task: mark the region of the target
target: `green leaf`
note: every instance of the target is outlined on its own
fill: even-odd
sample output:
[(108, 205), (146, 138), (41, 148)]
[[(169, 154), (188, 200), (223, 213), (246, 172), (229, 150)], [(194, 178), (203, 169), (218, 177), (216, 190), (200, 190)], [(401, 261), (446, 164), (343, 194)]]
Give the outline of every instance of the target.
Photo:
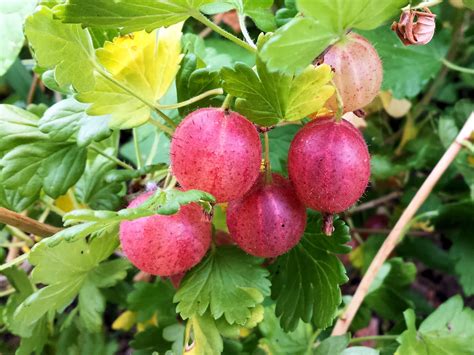
[(270, 283), (267, 277), (268, 271), (260, 267), (261, 260), (246, 254), (235, 247), (221, 247), (212, 252), (197, 266), (187, 273), (179, 289), (174, 298), (174, 302), (178, 303), (177, 310), (184, 319), (190, 318), (194, 315), (203, 316), (208, 309), (214, 320), (224, 316), (225, 320), (231, 325), (235, 323), (244, 325), (251, 316), (251, 309), (263, 302), (264, 297), (270, 295)]
[(0, 37), (2, 40), (0, 43), (0, 77), (4, 75), (17, 57), (24, 43), (23, 24), (25, 17), (31, 13), (36, 5), (36, 0), (19, 0), (17, 1), (2, 1), (0, 4)]
[(299, 17), (292, 20), (282, 27), (278, 29), (262, 49), (261, 53), (261, 57), (273, 71), (279, 70), (286, 73), (294, 73), (306, 67), (313, 62), (316, 57), (327, 47), (336, 41), (337, 37), (330, 31), (322, 26), (320, 26), (318, 22), (311, 18), (305, 17)]
[[(446, 111), (441, 117), (438, 124), (438, 129), (441, 141), (444, 147), (447, 149), (454, 140), (472, 112), (474, 111), (474, 105), (471, 100), (466, 99), (458, 101), (452, 109)], [(466, 183), (470, 187), (471, 193), (471, 197), (474, 198), (474, 173), (473, 164), (470, 160), (471, 153), (466, 149), (463, 149), (457, 156), (454, 164), (456, 168), (463, 177)]]
[(259, 29), (265, 32), (270, 32), (275, 30), (276, 26), (274, 17), (271, 9), (273, 5), (274, 0), (221, 0), (204, 6), (201, 10), (207, 14), (215, 14), (229, 11), (235, 8), (241, 16), (248, 16), (253, 20)]
[(403, 311), (413, 307), (413, 302), (409, 300), (406, 294), (411, 283), (415, 280), (416, 274), (416, 266), (412, 263), (406, 263), (400, 258), (392, 258), (383, 265), (373, 282), (364, 301), (367, 305), (385, 319), (395, 320), (399, 320)]
[(409, 354), (426, 355), (432, 354), (449, 355), (447, 354), (467, 355), (472, 353), (472, 340), (474, 337), (474, 311), (470, 308), (463, 308), (463, 299), (458, 295), (453, 297), (438, 307), (438, 309), (422, 322), (418, 330), (416, 328), (414, 311), (410, 309), (404, 312), (407, 329), (397, 340), (400, 344), (396, 354), (399, 355)]
[(276, 263), (272, 265), (272, 298), (276, 300), (276, 313), (280, 318), (281, 327), (287, 332), (295, 329), (300, 319), (306, 322), (312, 321), (319, 328), (325, 329), (330, 326), (338, 311), (338, 307), (342, 300), (341, 293), (339, 286), (348, 280), (342, 262), (333, 254), (338, 253), (347, 253), (351, 248), (345, 245), (350, 239), (349, 229), (342, 220), (338, 219), (334, 222), (335, 229), (332, 236), (328, 237), (321, 232), (321, 218), (310, 220), (303, 238), (297, 246), (277, 259)]
[(29, 207), (38, 199), (38, 195), (27, 196), (23, 196), (20, 191), (20, 189), (5, 189), (3, 185), (0, 182), (0, 205), (6, 208), (17, 212), (21, 212), (25, 210)]
[(172, 324), (176, 318), (176, 314), (173, 305), (173, 296), (175, 291), (172, 285), (168, 282), (159, 280), (154, 283), (142, 282), (135, 283), (133, 291), (127, 295), (127, 299), (128, 309), (137, 313), (137, 322), (145, 322), (151, 319), (156, 312), (158, 314), (160, 325), (165, 325)]
[[(117, 167), (116, 163), (101, 155), (89, 149), (84, 173), (77, 183), (75, 189), (77, 198), (79, 202), (85, 204), (93, 209), (100, 210), (115, 210), (121, 206), (122, 202), (122, 192), (124, 185), (121, 183), (112, 183), (105, 180), (106, 176)], [(97, 145), (103, 152), (111, 156), (116, 156), (119, 134), (114, 134), (109, 138), (101, 142)]]
[(264, 320), (259, 325), (259, 329), (263, 336), (259, 341), (260, 346), (264, 349), (268, 349), (271, 354), (276, 355), (284, 355), (288, 354), (297, 355), (307, 355), (309, 344), (313, 341), (312, 337), (313, 331), (311, 325), (298, 321), (297, 325), (293, 331), (288, 332), (281, 328), (279, 320), (275, 315), (275, 307), (265, 307), (264, 312)]
[(277, 127), (268, 133), (269, 137), (270, 149), (270, 158), (272, 171), (278, 172), (282, 173), (286, 175), (287, 167), (288, 151), (291, 143), (295, 135), (300, 128), (300, 125), (284, 125), (286, 126)]
[(376, 49), (383, 63), (384, 75), (382, 89), (391, 91), (395, 98), (411, 98), (419, 94), (430, 80), (436, 76), (442, 65), (440, 60), (446, 54), (448, 41), (444, 39), (445, 33), (441, 32), (435, 36), (429, 44), (422, 46), (404, 46), (393, 32), (388, 26), (383, 26), (373, 31), (360, 33), (369, 40)]
[(14, 148), (19, 145), (45, 139), (47, 136), (43, 134), (37, 129), (38, 119), (35, 115), (27, 111), (12, 105), (1, 104), (0, 107), (0, 154), (4, 153)]
[(139, 351), (134, 352), (134, 354), (141, 354), (140, 350), (146, 354), (161, 353), (165, 354), (165, 352), (169, 349), (170, 345), (163, 337), (163, 333), (162, 329), (157, 327), (151, 326), (140, 332), (135, 335), (134, 339), (130, 342), (130, 346), (134, 349)]
[(474, 233), (474, 229), (472, 222), (474, 215), (474, 203), (470, 201), (455, 203), (443, 205), (439, 210), (439, 215), (434, 221), (437, 231), (441, 231), (447, 235), (452, 240), (452, 246), (449, 252), (451, 258), (454, 262), (455, 271), (466, 295), (470, 296), (474, 294), (474, 275), (470, 271), (474, 264), (474, 242), (470, 236)]
[(55, 68), (55, 79), (58, 85), (62, 87), (71, 84), (78, 91), (85, 91), (93, 88), (95, 81), (93, 73), (95, 64), (95, 57), (94, 50), (91, 38), (87, 30), (82, 29), (80, 25), (74, 25), (64, 24), (60, 21), (54, 19), (52, 11), (46, 7), (42, 6), (31, 16), (27, 18), (25, 29), (25, 33), (33, 49), (38, 64), (42, 67), (50, 69)]
[(379, 0), (353, 0), (349, 1), (343, 0), (297, 0), (297, 6), (299, 11), (312, 18), (318, 21), (320, 26), (330, 29), (335, 33), (341, 36), (350, 28), (362, 30), (370, 30), (378, 27), (387, 20), (397, 17), (403, 7), (410, 2), (407, 0), (385, 0), (382, 5)]
[[(99, 48), (96, 52), (98, 60), (103, 67), (96, 76), (96, 85), (92, 90), (80, 93), (75, 97), (78, 101), (92, 104), (87, 110), (88, 114), (95, 116), (110, 114), (109, 127), (119, 129), (123, 129), (137, 127), (149, 120), (156, 104), (166, 93), (173, 82), (179, 68), (179, 64), (182, 58), (180, 41), (182, 24), (178, 24), (165, 28), (161, 28), (149, 33), (143, 31), (137, 32), (130, 36), (118, 37), (112, 42), (106, 42), (104, 48)], [(104, 73), (104, 68), (109, 73)]]
[(279, 70), (289, 73), (297, 72), (311, 63), (324, 49), (338, 40), (343, 38), (348, 29), (370, 30), (377, 27), (391, 17), (396, 15), (400, 8), (407, 4), (408, 0), (393, 0), (385, 1), (382, 6), (378, 0), (355, 0), (351, 1), (339, 0), (297, 0), (297, 8), (306, 17), (299, 17), (292, 20), (276, 31), (274, 35), (263, 48), (262, 57), (272, 70)]
[(191, 324), (194, 337), (193, 350), (193, 354), (200, 355), (218, 355), (222, 353), (223, 349), (223, 342), (212, 316), (205, 312), (203, 315), (195, 314), (188, 320)]
[(164, 1), (146, 0), (118, 0), (111, 2), (108, 0), (69, 0), (66, 4), (55, 7), (55, 15), (64, 22), (69, 23), (79, 23), (86, 27), (121, 28), (122, 33), (127, 33), (145, 29), (149, 32), (154, 29), (159, 27), (168, 26), (184, 21), (200, 8), (203, 5), (211, 2), (214, 0), (168, 0)]
[(1, 178), (4, 186), (8, 189), (14, 189), (21, 188), (23, 196), (32, 196), (37, 194), (39, 190), (43, 187), (46, 193), (52, 197), (56, 198), (66, 193), (68, 189), (78, 181), (84, 170), (86, 159), (86, 150), (75, 145), (66, 143), (57, 144), (44, 140), (18, 146), (11, 150), (4, 156), (0, 162), (3, 167), (1, 174)]
[[(180, 70), (177, 75), (176, 80), (177, 98), (178, 102), (182, 102), (198, 95), (206, 91), (220, 87), (220, 79), (218, 71), (212, 71), (206, 68), (197, 69), (196, 56), (192, 54), (188, 54), (183, 60)], [(214, 97), (210, 97), (179, 109), (180, 115), (184, 116), (193, 111), (199, 108), (221, 105), (222, 101), (218, 100)]]
[(324, 355), (328, 354), (335, 355), (339, 355), (343, 353), (349, 343), (350, 337), (349, 333), (344, 335), (336, 336), (331, 336), (327, 338), (321, 342), (313, 353), (315, 355)]
[[(96, 238), (89, 243), (84, 239), (80, 239), (73, 243), (63, 243), (52, 248), (43, 242), (36, 244), (29, 256), (30, 263), (35, 266), (32, 275), (33, 282), (48, 285), (31, 294), (16, 310), (14, 316), (16, 320), (26, 327), (31, 326), (49, 311), (61, 311), (71, 303), (86, 282), (89, 274), (94, 269), (114, 251), (118, 244), (117, 238), (110, 236), (100, 238)], [(90, 313), (90, 306), (85, 308)]]
[(49, 108), (39, 121), (39, 127), (40, 131), (47, 134), (54, 141), (62, 142), (66, 141), (73, 136), (79, 146), (84, 146), (88, 145), (93, 141), (99, 141), (110, 136), (111, 132), (108, 126), (109, 116), (90, 116), (85, 112), (90, 105), (80, 103), (73, 98), (68, 98), (57, 103)]
[[(320, 110), (329, 97), (334, 94), (334, 88), (328, 84), (332, 78), (331, 68), (327, 65), (323, 65), (316, 67), (310, 66), (297, 76), (288, 75), (276, 72), (272, 74), (261, 60), (257, 58), (257, 74), (249, 66), (239, 63), (233, 68), (222, 68), (221, 73), (223, 80), (223, 88), (230, 94), (237, 97), (236, 104), (236, 109), (253, 122), (263, 126), (270, 126), (282, 121), (295, 121), (300, 120), (310, 114)], [(268, 37), (261, 36), (259, 40), (259, 48), (267, 41)]]
[(474, 10), (474, 0), (463, 0), (463, 2), (464, 6), (465, 6), (471, 10)]

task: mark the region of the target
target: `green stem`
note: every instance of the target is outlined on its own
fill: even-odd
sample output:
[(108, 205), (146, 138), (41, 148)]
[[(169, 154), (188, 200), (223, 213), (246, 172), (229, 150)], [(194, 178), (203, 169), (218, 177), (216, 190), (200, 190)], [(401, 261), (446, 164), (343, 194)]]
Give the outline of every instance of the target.
[(269, 149), (270, 151), (269, 144), (269, 139), (268, 132), (264, 132), (264, 143), (265, 153), (264, 158), (265, 178), (265, 183), (269, 185), (270, 184), (272, 183), (272, 174), (271, 167)]
[(11, 226), (6, 226), (7, 230), (14, 236), (26, 243), (28, 246), (32, 246), (34, 243), (32, 239), (29, 236), (19, 229)]
[(179, 108), (184, 107), (199, 101), (207, 97), (217, 95), (222, 95), (224, 92), (222, 88), (217, 88), (215, 89), (209, 90), (185, 101), (176, 104), (166, 105), (157, 105), (158, 108), (166, 110), (176, 109)]
[(16, 292), (15, 288), (10, 288), (0, 292), (0, 297), (3, 297), (8, 296)]
[(369, 336), (353, 338), (349, 341), (350, 344), (354, 344), (372, 340), (380, 341), (381, 340), (394, 340), (398, 338), (400, 336), (398, 335), (375, 335), (373, 336)]
[(471, 74), (471, 75), (474, 74), (474, 69), (472, 68), (467, 68), (460, 66), (457, 65), (444, 58), (443, 57), (442, 61), (445, 66), (453, 70), (464, 73)]
[(191, 319), (188, 319), (188, 320), (186, 323), (184, 339), (184, 349), (186, 350), (189, 344), (190, 337), (191, 331)]
[(131, 170), (135, 170), (132, 166), (124, 162), (123, 162), (114, 156), (108, 154), (104, 152), (96, 146), (94, 145), (89, 145), (90, 149), (110, 160), (120, 166), (126, 169)]
[(41, 201), (45, 206), (55, 213), (62, 217), (66, 214), (66, 212), (56, 206), (45, 198), (42, 198)]
[(332, 85), (334, 86), (335, 90), (337, 105), (336, 118), (336, 122), (340, 122), (342, 120), (342, 116), (344, 111), (344, 105), (342, 97), (338, 89), (333, 80), (331, 80)]
[(28, 258), (29, 253), (25, 253), (6, 263), (0, 266), (0, 271), (6, 270), (12, 266), (19, 264)]
[(322, 330), (323, 329), (317, 329), (312, 335), (309, 343), (307, 349), (307, 354), (313, 354), (312, 348), (316, 346), (316, 341), (320, 334), (321, 334)]
[(159, 109), (156, 107), (154, 107), (154, 111), (167, 123), (173, 128), (173, 130), (177, 127), (176, 123), (167, 115)]
[(227, 94), (225, 99), (221, 107), (223, 109), (228, 110), (230, 107), (232, 102), (233, 96), (229, 94)]
[(257, 50), (247, 43), (248, 42), (243, 41), (230, 33), (221, 28), (210, 20), (200, 12), (197, 11), (193, 13), (192, 12), (191, 16), (208, 27), (222, 36), (249, 51), (255, 53)]
[(156, 155), (160, 140), (161, 134), (160, 134), (157, 132), (155, 132), (155, 135), (153, 143), (146, 161), (146, 165), (150, 165), (153, 164), (153, 159), (155, 155)]
[(150, 118), (147, 122), (153, 125), (162, 131), (166, 133), (170, 136), (172, 136), (174, 132), (174, 130), (164, 125), (158, 121), (152, 118)]
[(133, 138), (134, 148), (136, 156), (137, 164), (137, 168), (140, 169), (143, 167), (143, 161), (139, 144), (138, 128), (133, 128)]

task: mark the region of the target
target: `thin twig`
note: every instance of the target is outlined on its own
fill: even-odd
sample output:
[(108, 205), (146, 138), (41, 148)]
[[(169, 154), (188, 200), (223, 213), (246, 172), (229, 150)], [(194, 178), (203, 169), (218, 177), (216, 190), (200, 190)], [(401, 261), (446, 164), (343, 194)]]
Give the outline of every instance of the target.
[(60, 228), (55, 227), (44, 223), (41, 223), (31, 218), (22, 215), (18, 213), (14, 212), (0, 206), (0, 222), (17, 228), (25, 232), (30, 233), (44, 237), (50, 236), (60, 231)]
[(349, 210), (346, 214), (350, 214), (349, 215), (353, 214), (370, 209), (374, 208), (387, 202), (398, 198), (403, 194), (399, 191), (395, 191), (387, 195), (367, 202), (359, 205)]
[(443, 174), (454, 160), (463, 147), (462, 142), (469, 138), (474, 129), (474, 113), (473, 111), (461, 131), (431, 172), (409, 204), (386, 239), (375, 257), (372, 261), (366, 273), (362, 279), (352, 299), (347, 308), (337, 322), (333, 330), (332, 335), (341, 335), (346, 333), (366, 295), (371, 285), (385, 261), (395, 248), (401, 236), (417, 211), (428, 197), (434, 187)]
[(37, 86), (39, 82), (39, 75), (35, 73), (34, 73), (33, 77), (29, 90), (26, 101), (27, 106), (28, 105), (32, 104), (35, 94)]

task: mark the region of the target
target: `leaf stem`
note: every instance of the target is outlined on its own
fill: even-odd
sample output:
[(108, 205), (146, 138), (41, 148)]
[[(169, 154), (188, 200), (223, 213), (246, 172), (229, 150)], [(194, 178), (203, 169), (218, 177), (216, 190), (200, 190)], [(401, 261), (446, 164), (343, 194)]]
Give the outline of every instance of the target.
[(250, 36), (248, 31), (246, 25), (245, 21), (246, 17), (245, 15), (239, 13), (238, 16), (239, 23), (241, 30), (242, 34), (244, 37), (247, 43), (252, 47), (256, 49), (257, 47)]
[(184, 347), (183, 347), (185, 351), (187, 350), (189, 343), (191, 331), (191, 327), (192, 323), (191, 324), (191, 319), (188, 319), (188, 320), (186, 323), (184, 338)]
[(90, 145), (89, 148), (106, 158), (120, 166), (128, 170), (135, 170), (132, 166), (120, 160), (114, 156), (110, 155), (106, 153), (96, 146), (94, 145)]
[(156, 155), (160, 140), (161, 134), (157, 132), (155, 132), (154, 140), (152, 144), (152, 146), (150, 150), (146, 161), (146, 165), (149, 165), (153, 164), (153, 160), (155, 155)]
[(341, 335), (346, 333), (366, 295), (369, 289), (384, 263), (395, 248), (406, 228), (418, 210), (428, 197), (436, 184), (454, 160), (463, 147), (462, 142), (469, 138), (474, 129), (474, 112), (472, 112), (453, 143), (449, 147), (433, 169), (406, 208), (378, 251), (361, 281), (352, 299), (347, 308), (338, 320), (333, 330), (332, 335)]
[(266, 130), (264, 133), (264, 146), (265, 152), (264, 159), (265, 179), (265, 183), (269, 185), (270, 184), (272, 183), (272, 175), (269, 150), (270, 152), (269, 143), (269, 138), (268, 133)]
[(222, 95), (224, 92), (222, 88), (217, 88), (215, 89), (209, 90), (185, 101), (176, 104), (164, 105), (157, 105), (158, 108), (166, 110), (176, 109), (179, 108), (184, 107), (199, 101), (207, 97), (217, 95)]
[(173, 130), (177, 127), (176, 123), (167, 115), (158, 108), (156, 107), (154, 107), (154, 111), (167, 123), (171, 126)]
[(14, 236), (19, 239), (26, 243), (27, 246), (31, 246), (34, 244), (32, 239), (29, 236), (19, 229), (15, 227), (11, 226), (7, 226), (7, 230), (11, 233), (12, 236)]
[(373, 336), (369, 336), (353, 338), (349, 341), (349, 344), (354, 344), (372, 340), (380, 341), (381, 340), (394, 340), (398, 338), (400, 336), (398, 335), (375, 335)]
[[(41, 202), (48, 208), (55, 213), (62, 217), (66, 214), (66, 212), (59, 208), (49, 201), (47, 201), (49, 200), (45, 197), (41, 199)], [(53, 234), (55, 234), (54, 232)]]
[(344, 111), (344, 105), (342, 97), (336, 85), (332, 79), (331, 82), (335, 89), (335, 92), (337, 104), (336, 118), (336, 122), (340, 122), (342, 120), (342, 116)]
[(469, 74), (474, 75), (474, 69), (472, 68), (468, 68), (460, 66), (457, 65), (444, 58), (443, 57), (442, 61), (445, 66), (453, 70), (460, 72)]
[(10, 288), (9, 288), (5, 290), (0, 292), (0, 297), (3, 297), (8, 296), (16, 292), (16, 289), (12, 287)]
[(191, 16), (216, 32), (234, 43), (251, 52), (254, 53), (256, 52), (256, 48), (253, 47), (246, 42), (242, 40), (230, 33), (226, 31), (208, 19), (208, 18), (198, 11), (197, 11), (193, 13), (192, 12)]
[(133, 131), (133, 139), (134, 147), (137, 163), (137, 169), (141, 169), (143, 166), (143, 161), (141, 151), (139, 144), (139, 139), (138, 130), (137, 128), (133, 128), (132, 133)]
[(174, 130), (164, 125), (158, 121), (152, 118), (150, 118), (147, 122), (153, 125), (162, 131), (166, 133), (170, 136), (172, 136), (174, 132)]
[(25, 253), (6, 263), (1, 265), (0, 267), (0, 271), (6, 270), (12, 266), (19, 264), (28, 258), (28, 253)]

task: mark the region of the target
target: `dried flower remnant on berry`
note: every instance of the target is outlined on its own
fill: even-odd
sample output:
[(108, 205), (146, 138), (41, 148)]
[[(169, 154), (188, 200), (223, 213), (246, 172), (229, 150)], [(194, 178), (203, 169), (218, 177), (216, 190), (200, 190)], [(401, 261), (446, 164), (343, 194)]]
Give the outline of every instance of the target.
[(402, 12), (399, 22), (394, 22), (391, 27), (396, 33), (404, 45), (423, 45), (429, 43), (433, 37), (435, 30), (435, 19), (436, 15), (431, 12), (428, 8), (423, 8), (423, 11), (409, 10)]

